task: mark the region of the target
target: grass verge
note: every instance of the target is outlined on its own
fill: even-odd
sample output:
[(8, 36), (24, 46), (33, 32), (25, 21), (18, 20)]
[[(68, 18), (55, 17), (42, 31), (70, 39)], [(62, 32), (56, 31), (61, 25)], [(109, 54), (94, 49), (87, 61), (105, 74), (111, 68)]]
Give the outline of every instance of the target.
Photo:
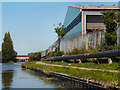
[(52, 71), (57, 72), (69, 74), (71, 76), (75, 76), (81, 78), (93, 79), (101, 82), (105, 82), (109, 83), (113, 86), (114, 84), (114, 86), (118, 85), (118, 73), (109, 72), (105, 71), (101, 71), (87, 70), (83, 70), (71, 68), (61, 67), (52, 66), (42, 65), (36, 64), (36, 62), (28, 62), (23, 64), (20, 66), (25, 66), (30, 67), (43, 69), (48, 71)]
[(89, 63), (79, 63), (81, 64), (77, 63), (71, 63), (58, 61), (54, 62), (44, 61), (41, 62), (49, 64), (54, 64), (66, 66), (72, 66), (79, 67), (92, 68), (98, 69), (111, 70), (118, 70), (119, 66), (119, 64), (115, 62), (114, 62), (111, 64), (103, 64)]

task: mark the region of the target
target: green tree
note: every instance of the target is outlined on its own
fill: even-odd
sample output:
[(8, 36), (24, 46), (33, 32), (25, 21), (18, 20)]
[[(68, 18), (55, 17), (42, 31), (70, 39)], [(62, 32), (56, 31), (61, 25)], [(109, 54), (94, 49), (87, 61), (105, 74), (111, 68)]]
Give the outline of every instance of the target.
[(115, 21), (116, 19), (118, 21), (119, 20), (118, 15), (120, 15), (118, 11), (116, 10), (110, 10), (102, 12), (104, 20), (103, 21), (103, 22), (106, 26), (105, 38), (107, 46), (108, 45), (115, 45), (117, 42), (116, 27), (117, 25)]
[(0, 64), (2, 61), (2, 52), (0, 50)]
[(0, 58), (2, 58), (2, 52), (0, 50)]
[(5, 33), (5, 34), (2, 45), (2, 56), (3, 62), (15, 61), (15, 56), (16, 58), (17, 53), (14, 49), (13, 46), (13, 42), (11, 38), (9, 31), (8, 33)]
[(35, 61), (39, 61), (41, 58), (41, 51), (33, 53), (31, 53), (27, 54), (30, 56), (30, 60)]
[[(57, 33), (58, 37), (59, 46), (60, 46), (60, 42), (62, 38), (66, 33), (65, 31), (66, 27), (64, 27), (64, 24), (63, 26), (60, 22), (56, 28), (54, 28), (56, 33)], [(54, 26), (55, 26), (55, 25), (54, 24)]]

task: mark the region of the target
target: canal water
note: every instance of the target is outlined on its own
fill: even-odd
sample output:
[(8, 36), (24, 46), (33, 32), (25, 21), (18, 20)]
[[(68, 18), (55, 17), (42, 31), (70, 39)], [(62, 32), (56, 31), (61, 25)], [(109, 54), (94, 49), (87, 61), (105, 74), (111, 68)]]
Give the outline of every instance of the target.
[(52, 88), (54, 90), (54, 88), (60, 88), (58, 87), (62, 88), (61, 87), (60, 85), (55, 83), (55, 79), (53, 84), (53, 82), (52, 82), (51, 78), (44, 77), (40, 75), (35, 73), (35, 72), (28, 70), (27, 71), (22, 69), (20, 66), (21, 64), (21, 62), (17, 63), (13, 63), (3, 64), (0, 63), (0, 70), (1, 68), (0, 73), (0, 89), (5, 88)]

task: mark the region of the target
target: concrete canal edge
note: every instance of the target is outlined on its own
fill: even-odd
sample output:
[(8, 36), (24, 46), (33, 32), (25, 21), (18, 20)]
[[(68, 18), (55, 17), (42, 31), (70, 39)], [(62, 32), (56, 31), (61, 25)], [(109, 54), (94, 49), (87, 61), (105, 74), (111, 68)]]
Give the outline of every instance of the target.
[(29, 67), (22, 65), (22, 68), (27, 69), (29, 69), (35, 72), (38, 72), (50, 77), (53, 77), (64, 80), (65, 82), (65, 80), (73, 83), (76, 84), (80, 85), (81, 84), (85, 85), (85, 87), (90, 88), (106, 89), (112, 90), (115, 89), (120, 89), (119, 87), (112, 87), (107, 85), (103, 85), (98, 82), (99, 81), (93, 82), (89, 80), (87, 80), (83, 78), (74, 77), (70, 76), (67, 74), (56, 72), (47, 71), (43, 69), (37, 68)]

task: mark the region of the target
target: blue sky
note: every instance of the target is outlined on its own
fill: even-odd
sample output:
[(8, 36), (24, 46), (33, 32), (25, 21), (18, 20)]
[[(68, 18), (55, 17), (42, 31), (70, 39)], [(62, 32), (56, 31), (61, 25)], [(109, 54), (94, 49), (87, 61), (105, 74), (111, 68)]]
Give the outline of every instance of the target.
[(2, 2), (119, 2), (119, 0), (2, 0)]
[(106, 3), (104, 2), (100, 3), (96, 3), (72, 2), (3, 2), (2, 5), (2, 39), (4, 36), (5, 32), (10, 32), (13, 42), (15, 50), (19, 53), (17, 54), (27, 54), (31, 52), (35, 52), (45, 50), (57, 40), (57, 35), (54, 31), (55, 26), (54, 28), (53, 24), (57, 24), (56, 25), (60, 22), (63, 23), (67, 10), (68, 5), (78, 5), (87, 4), (91, 5), (100, 4), (117, 4), (117, 2), (113, 3), (113, 2)]

